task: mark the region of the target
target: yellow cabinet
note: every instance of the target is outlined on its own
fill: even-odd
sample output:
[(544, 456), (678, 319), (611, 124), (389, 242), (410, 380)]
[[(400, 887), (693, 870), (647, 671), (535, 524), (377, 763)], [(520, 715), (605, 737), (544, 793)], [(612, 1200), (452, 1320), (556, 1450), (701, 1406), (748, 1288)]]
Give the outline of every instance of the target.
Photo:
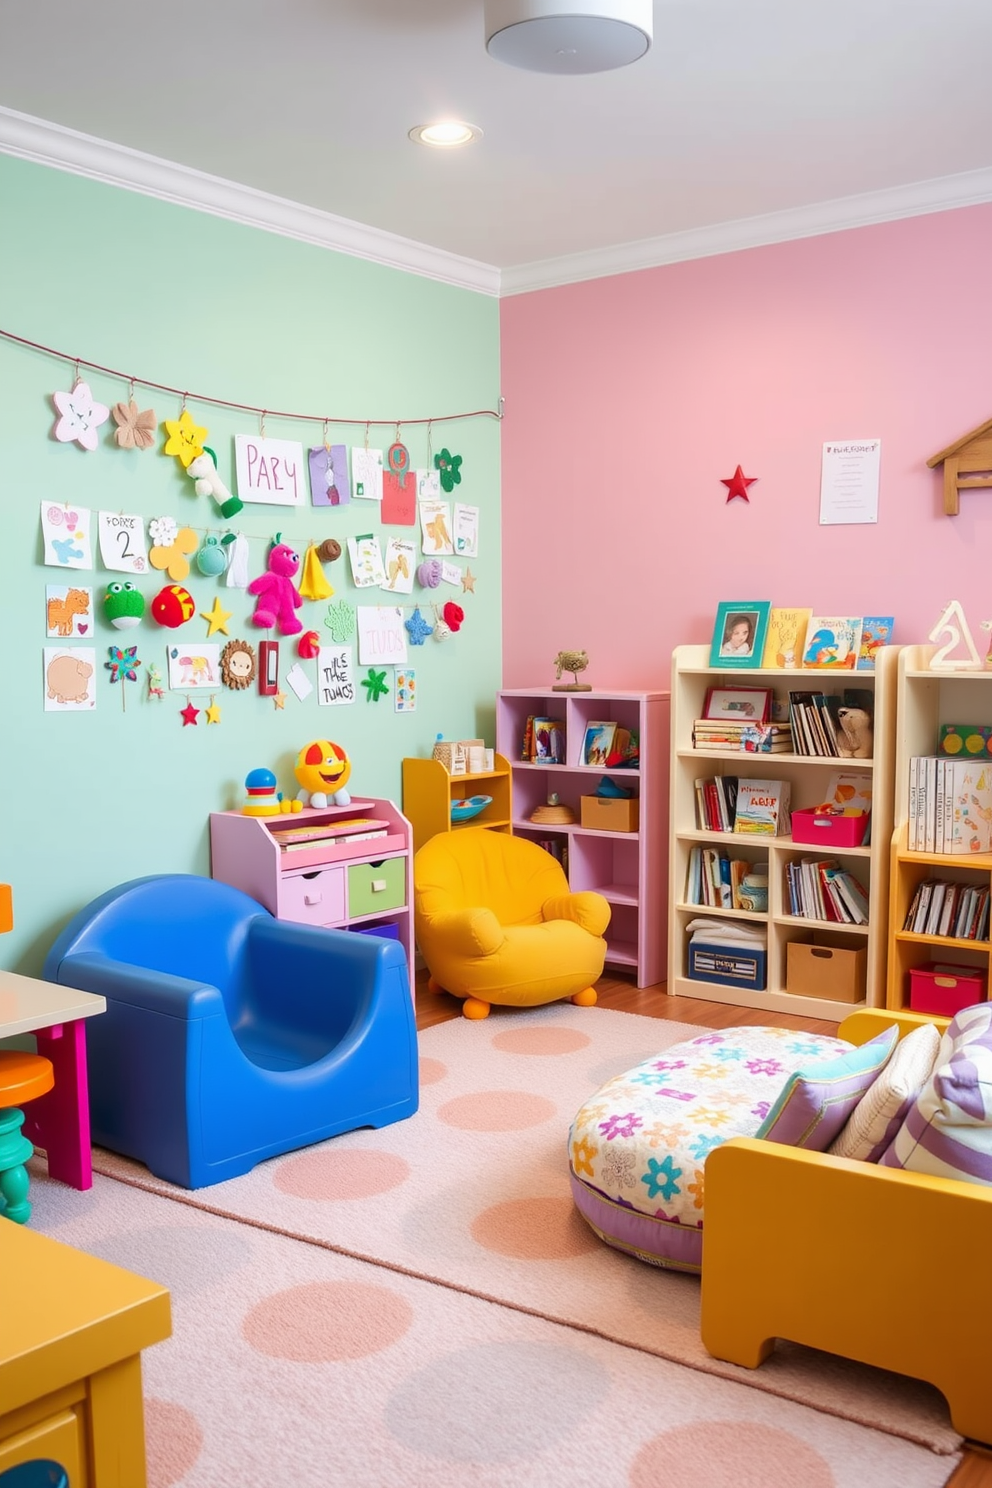
[[(435, 834), (470, 826), (480, 826), (508, 832), (512, 831), (511, 773), (507, 759), (496, 753), (493, 771), (451, 775), (440, 761), (429, 758), (408, 757), (402, 761), (403, 813), (412, 825), (414, 852)], [(481, 813), (461, 823), (452, 821), (452, 805), (482, 794), (493, 798)]]

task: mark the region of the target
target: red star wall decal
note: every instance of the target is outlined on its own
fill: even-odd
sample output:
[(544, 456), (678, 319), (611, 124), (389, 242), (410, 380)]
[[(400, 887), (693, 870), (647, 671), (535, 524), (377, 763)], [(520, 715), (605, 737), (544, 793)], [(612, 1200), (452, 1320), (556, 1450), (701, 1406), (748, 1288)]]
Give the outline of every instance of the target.
[(181, 712), (184, 727), (191, 725), (196, 726), (197, 722), (198, 710), (188, 701), (187, 706)]
[(736, 497), (740, 497), (747, 502), (749, 498), (747, 494), (747, 488), (755, 482), (757, 478), (749, 478), (744, 476), (742, 468), (739, 463), (732, 478), (721, 478), (721, 482), (728, 488), (727, 502)]

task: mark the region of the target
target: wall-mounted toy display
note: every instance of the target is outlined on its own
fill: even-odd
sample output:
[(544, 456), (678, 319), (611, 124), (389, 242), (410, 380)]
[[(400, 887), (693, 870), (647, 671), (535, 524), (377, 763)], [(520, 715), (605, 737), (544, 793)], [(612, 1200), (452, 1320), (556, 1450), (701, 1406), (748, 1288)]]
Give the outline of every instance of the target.
[(248, 586), (247, 592), (256, 597), (256, 605), (251, 622), (260, 628), (269, 629), (276, 627), (285, 635), (298, 634), (302, 629), (302, 623), (295, 611), (302, 606), (302, 597), (292, 580), (300, 566), (299, 556), (289, 545), (282, 543), (278, 535), (268, 556), (266, 572), (255, 579)]
[(186, 472), (195, 482), (194, 490), (198, 496), (212, 496), (222, 516), (228, 519), (244, 509), (244, 504), (238, 496), (232, 494), (219, 476), (216, 453), (207, 445), (186, 464)]
[(307, 743), (298, 753), (295, 765), (296, 779), (301, 788), (297, 795), (297, 801), (310, 807), (324, 808), (330, 805), (349, 805), (352, 799), (346, 787), (352, 772), (350, 759), (343, 747), (325, 738)]
[(145, 611), (145, 599), (141, 592), (129, 581), (109, 583), (104, 598), (104, 616), (117, 629), (127, 629), (136, 627), (140, 623)]
[(189, 621), (195, 612), (195, 604), (188, 590), (178, 583), (162, 588), (151, 602), (151, 616), (162, 627), (175, 629)]
[(244, 690), (250, 687), (256, 676), (257, 664), (255, 649), (248, 643), (237, 639), (228, 642), (224, 647), (220, 657), (221, 677), (224, 685), (234, 691)]

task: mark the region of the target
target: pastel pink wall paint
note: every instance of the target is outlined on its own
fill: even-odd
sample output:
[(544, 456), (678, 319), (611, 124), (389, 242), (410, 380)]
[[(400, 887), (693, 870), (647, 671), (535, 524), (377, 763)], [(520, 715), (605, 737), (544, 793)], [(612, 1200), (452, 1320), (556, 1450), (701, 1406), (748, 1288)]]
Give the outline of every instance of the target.
[[(897, 641), (923, 641), (946, 601), (959, 598), (983, 655), (981, 620), (992, 616), (992, 492), (963, 493), (958, 517), (943, 515), (940, 470), (927, 470), (926, 459), (992, 416), (992, 206), (983, 205), (508, 298), (502, 305), (504, 686), (545, 683), (558, 649), (586, 648), (592, 661), (583, 679), (599, 687), (665, 687), (675, 644), (709, 641), (719, 600), (756, 599), (832, 612), (894, 614)], [(879, 437), (882, 442), (878, 525), (819, 526), (820, 466), (824, 441)], [(728, 499), (722, 481), (739, 465), (756, 480), (746, 502)]]

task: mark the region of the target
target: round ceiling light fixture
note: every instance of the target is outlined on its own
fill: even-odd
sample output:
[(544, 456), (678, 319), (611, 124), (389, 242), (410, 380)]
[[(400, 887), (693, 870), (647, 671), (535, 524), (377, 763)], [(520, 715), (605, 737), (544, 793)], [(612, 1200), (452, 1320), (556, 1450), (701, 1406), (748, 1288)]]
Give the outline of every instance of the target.
[(471, 143), (482, 136), (482, 130), (463, 121), (448, 120), (432, 124), (417, 126), (409, 131), (409, 138), (415, 142), (438, 148), (454, 148)]
[(652, 42), (652, 0), (485, 0), (486, 47), (490, 55), (502, 62), (522, 69), (551, 74), (585, 74), (615, 69), (630, 64), (646, 54)]

